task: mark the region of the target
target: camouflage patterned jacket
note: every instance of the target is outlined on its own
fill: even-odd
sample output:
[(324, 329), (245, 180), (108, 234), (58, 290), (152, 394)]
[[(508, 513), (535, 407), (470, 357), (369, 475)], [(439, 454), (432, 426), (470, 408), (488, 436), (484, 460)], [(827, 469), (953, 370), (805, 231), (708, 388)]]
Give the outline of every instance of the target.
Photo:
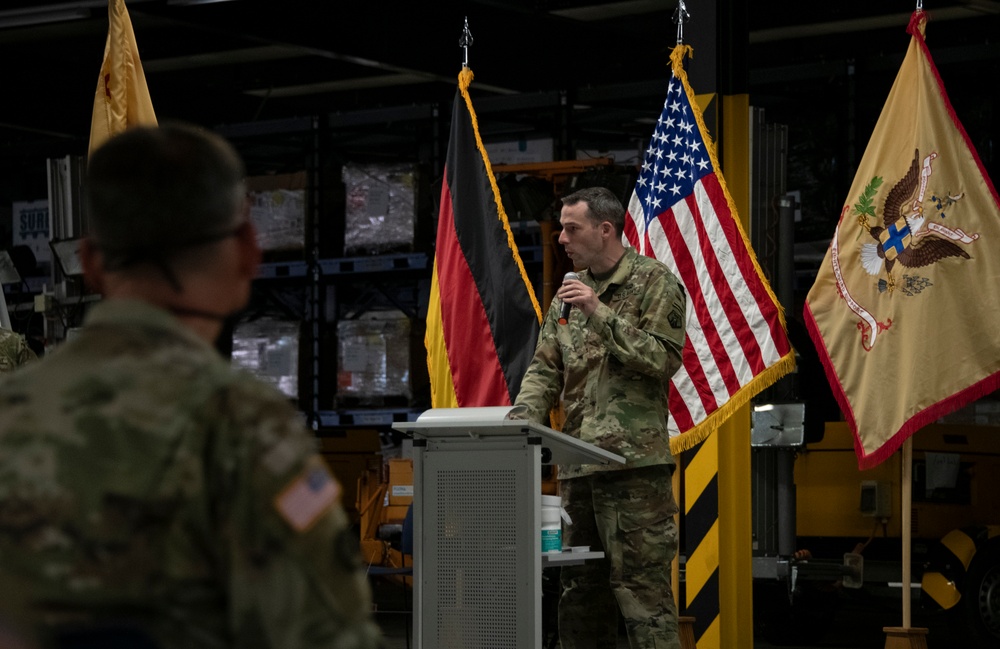
[(81, 333), (46, 357), (0, 379), (0, 617), (45, 648), (65, 629), (125, 626), (141, 630), (165, 649), (207, 647), (272, 648), (366, 648), (377, 646), (378, 632), (371, 620), (371, 597), (354, 538), (339, 500), (339, 486), (315, 451), (315, 440), (285, 396), (247, 374), (236, 372), (210, 347), (165, 312), (137, 301), (111, 300), (93, 308)]
[(8, 372), (13, 370), (29, 361), (36, 359), (36, 355), (28, 345), (23, 336), (10, 330), (0, 328), (0, 372)]
[(532, 362), (524, 376), (511, 416), (547, 423), (549, 413), (562, 396), (566, 417), (563, 432), (625, 457), (627, 465), (562, 465), (559, 470), (559, 479), (586, 475), (599, 471), (673, 463), (666, 424), (668, 381), (679, 367), (684, 338), (685, 298), (683, 288), (666, 266), (629, 248), (609, 277), (595, 278), (589, 270), (579, 274), (582, 282), (595, 289), (602, 303), (589, 319), (579, 309), (572, 309), (568, 325), (557, 324), (561, 303), (553, 299), (542, 326)]

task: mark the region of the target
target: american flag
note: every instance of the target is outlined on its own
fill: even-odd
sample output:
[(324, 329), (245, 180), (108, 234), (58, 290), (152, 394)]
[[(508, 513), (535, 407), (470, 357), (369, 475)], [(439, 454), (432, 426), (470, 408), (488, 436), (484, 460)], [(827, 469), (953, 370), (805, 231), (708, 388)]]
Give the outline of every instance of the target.
[(680, 280), (688, 293), (686, 338), (681, 367), (670, 382), (668, 427), (674, 454), (700, 443), (739, 407), (794, 367), (794, 354), (788, 340), (780, 307), (760, 269), (738, 220), (735, 206), (719, 170), (716, 154), (682, 65), (687, 46), (678, 46), (671, 57), (673, 71), (662, 110), (648, 148), (635, 189), (629, 203), (624, 238), (641, 253), (664, 262)]

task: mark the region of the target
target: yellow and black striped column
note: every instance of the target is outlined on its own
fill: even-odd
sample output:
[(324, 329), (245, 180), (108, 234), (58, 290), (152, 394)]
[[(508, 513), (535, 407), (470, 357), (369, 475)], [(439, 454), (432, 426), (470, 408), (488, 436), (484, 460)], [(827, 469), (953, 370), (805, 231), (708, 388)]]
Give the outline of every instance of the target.
[(713, 434), (700, 444), (681, 455), (684, 482), (682, 510), (684, 514), (682, 526), (686, 553), (684, 599), (683, 614), (694, 618), (693, 626), (696, 643), (699, 649), (719, 647), (719, 531), (718, 508), (718, 434)]
[(682, 454), (680, 459), (683, 472), (682, 500), (684, 547), (686, 556), (684, 590), (679, 609), (682, 615), (694, 618), (693, 626), (697, 649), (753, 649), (752, 560), (751, 552), (752, 530), (750, 493), (749, 408), (744, 406), (701, 444)]
[[(684, 453), (680, 459), (685, 472), (682, 511), (686, 514), (682, 522), (686, 553), (685, 592), (680, 614), (693, 617), (697, 649), (753, 649), (753, 608), (751, 483), (750, 464), (750, 405), (740, 408), (698, 447)], [(715, 94), (714, 111), (706, 111), (707, 124), (716, 142), (723, 174), (745, 231), (749, 231), (749, 175), (748, 4), (739, 0), (712, 0), (691, 7), (691, 19), (684, 29), (684, 41), (695, 49), (687, 72), (692, 85), (698, 92)]]

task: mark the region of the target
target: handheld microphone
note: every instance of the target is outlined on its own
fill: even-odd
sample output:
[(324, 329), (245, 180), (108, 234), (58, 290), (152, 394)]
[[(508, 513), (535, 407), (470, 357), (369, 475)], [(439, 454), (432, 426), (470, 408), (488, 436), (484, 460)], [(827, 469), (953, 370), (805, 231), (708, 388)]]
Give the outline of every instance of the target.
[[(563, 325), (567, 324), (570, 311), (572, 307), (571, 303), (563, 302), (562, 305), (560, 315), (558, 322)], [(574, 272), (569, 272), (564, 275), (563, 284), (568, 280), (579, 280), (579, 275)]]

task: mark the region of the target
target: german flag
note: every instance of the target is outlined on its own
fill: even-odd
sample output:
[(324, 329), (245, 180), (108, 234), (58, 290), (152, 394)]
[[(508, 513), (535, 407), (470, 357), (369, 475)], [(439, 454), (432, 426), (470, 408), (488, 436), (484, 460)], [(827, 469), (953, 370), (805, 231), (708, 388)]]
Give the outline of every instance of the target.
[(497, 406), (510, 405), (518, 393), (520, 382), (532, 357), (542, 313), (519, 255), (481, 137), (468, 89), (474, 75), (468, 67), (459, 73), (459, 88), (454, 100), (449, 143), (442, 186), (434, 266), (425, 340), (431, 384), (431, 399), (433, 408)]

